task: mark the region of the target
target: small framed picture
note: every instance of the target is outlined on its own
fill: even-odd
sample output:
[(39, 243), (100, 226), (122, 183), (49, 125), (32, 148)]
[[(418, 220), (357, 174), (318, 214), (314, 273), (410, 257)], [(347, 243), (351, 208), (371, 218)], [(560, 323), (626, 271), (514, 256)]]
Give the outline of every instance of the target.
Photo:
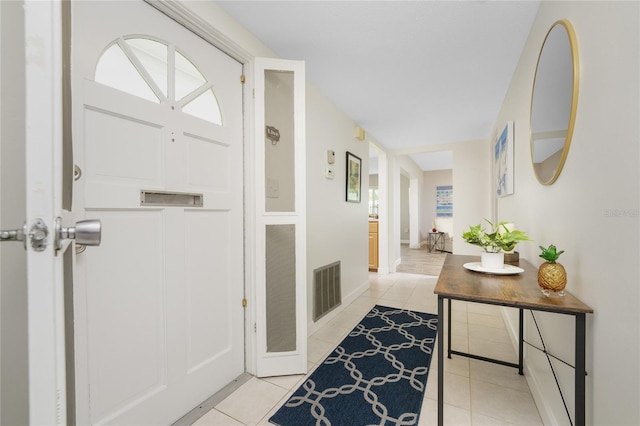
[(514, 124), (511, 120), (505, 126), (503, 130), (497, 139), (494, 146), (494, 165), (496, 192), (495, 193), (496, 197), (502, 197), (508, 195), (512, 195), (514, 191)]
[(361, 172), (362, 162), (359, 157), (347, 151), (346, 154), (346, 202), (361, 203)]

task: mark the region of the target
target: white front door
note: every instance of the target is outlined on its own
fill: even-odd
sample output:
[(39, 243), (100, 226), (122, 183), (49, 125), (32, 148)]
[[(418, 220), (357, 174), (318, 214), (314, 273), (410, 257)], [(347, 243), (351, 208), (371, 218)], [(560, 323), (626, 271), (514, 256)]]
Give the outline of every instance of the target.
[(74, 281), (77, 424), (165, 424), (173, 422), (244, 372), (243, 243), (242, 65), (143, 2), (72, 2), (73, 61), (72, 70), (75, 162), (82, 172), (74, 187), (74, 210), (78, 215), (102, 220), (103, 237), (100, 249), (77, 254)]

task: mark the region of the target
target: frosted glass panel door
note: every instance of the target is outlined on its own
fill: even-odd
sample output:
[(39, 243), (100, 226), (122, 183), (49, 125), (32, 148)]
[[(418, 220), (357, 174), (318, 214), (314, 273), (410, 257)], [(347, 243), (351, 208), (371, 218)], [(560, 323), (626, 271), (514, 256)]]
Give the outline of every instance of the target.
[(255, 112), (255, 153), (256, 223), (256, 347), (256, 372), (258, 376), (266, 376), (305, 373), (307, 368), (306, 359), (307, 343), (306, 339), (307, 317), (306, 285), (305, 132), (304, 62), (257, 58), (254, 63)]
[(293, 89), (294, 73), (289, 71), (265, 70), (265, 184), (265, 211), (270, 212), (295, 212), (295, 163), (294, 116), (293, 112), (294, 104), (294, 93)]
[(295, 266), (295, 225), (266, 225), (266, 300), (267, 332), (267, 353), (294, 351), (296, 347), (296, 312), (295, 297), (296, 293)]

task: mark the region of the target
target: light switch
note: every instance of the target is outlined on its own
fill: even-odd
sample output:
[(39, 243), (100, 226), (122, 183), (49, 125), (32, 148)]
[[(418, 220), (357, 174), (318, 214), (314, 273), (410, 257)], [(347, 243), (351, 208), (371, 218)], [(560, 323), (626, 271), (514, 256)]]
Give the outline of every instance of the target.
[(335, 162), (335, 151), (331, 150), (328, 150), (327, 153), (327, 160), (328, 164), (334, 164)]

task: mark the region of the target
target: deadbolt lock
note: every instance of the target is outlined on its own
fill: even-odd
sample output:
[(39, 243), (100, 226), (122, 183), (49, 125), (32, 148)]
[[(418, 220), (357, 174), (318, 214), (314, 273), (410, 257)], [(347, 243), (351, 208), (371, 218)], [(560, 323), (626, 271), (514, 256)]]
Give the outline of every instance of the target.
[(4, 231), (0, 231), (0, 242), (11, 241), (22, 241), (25, 249), (26, 249), (27, 236), (34, 251), (39, 252), (44, 251), (47, 246), (47, 238), (49, 234), (48, 228), (42, 219), (38, 218), (34, 222), (28, 232), (26, 222), (21, 229)]

